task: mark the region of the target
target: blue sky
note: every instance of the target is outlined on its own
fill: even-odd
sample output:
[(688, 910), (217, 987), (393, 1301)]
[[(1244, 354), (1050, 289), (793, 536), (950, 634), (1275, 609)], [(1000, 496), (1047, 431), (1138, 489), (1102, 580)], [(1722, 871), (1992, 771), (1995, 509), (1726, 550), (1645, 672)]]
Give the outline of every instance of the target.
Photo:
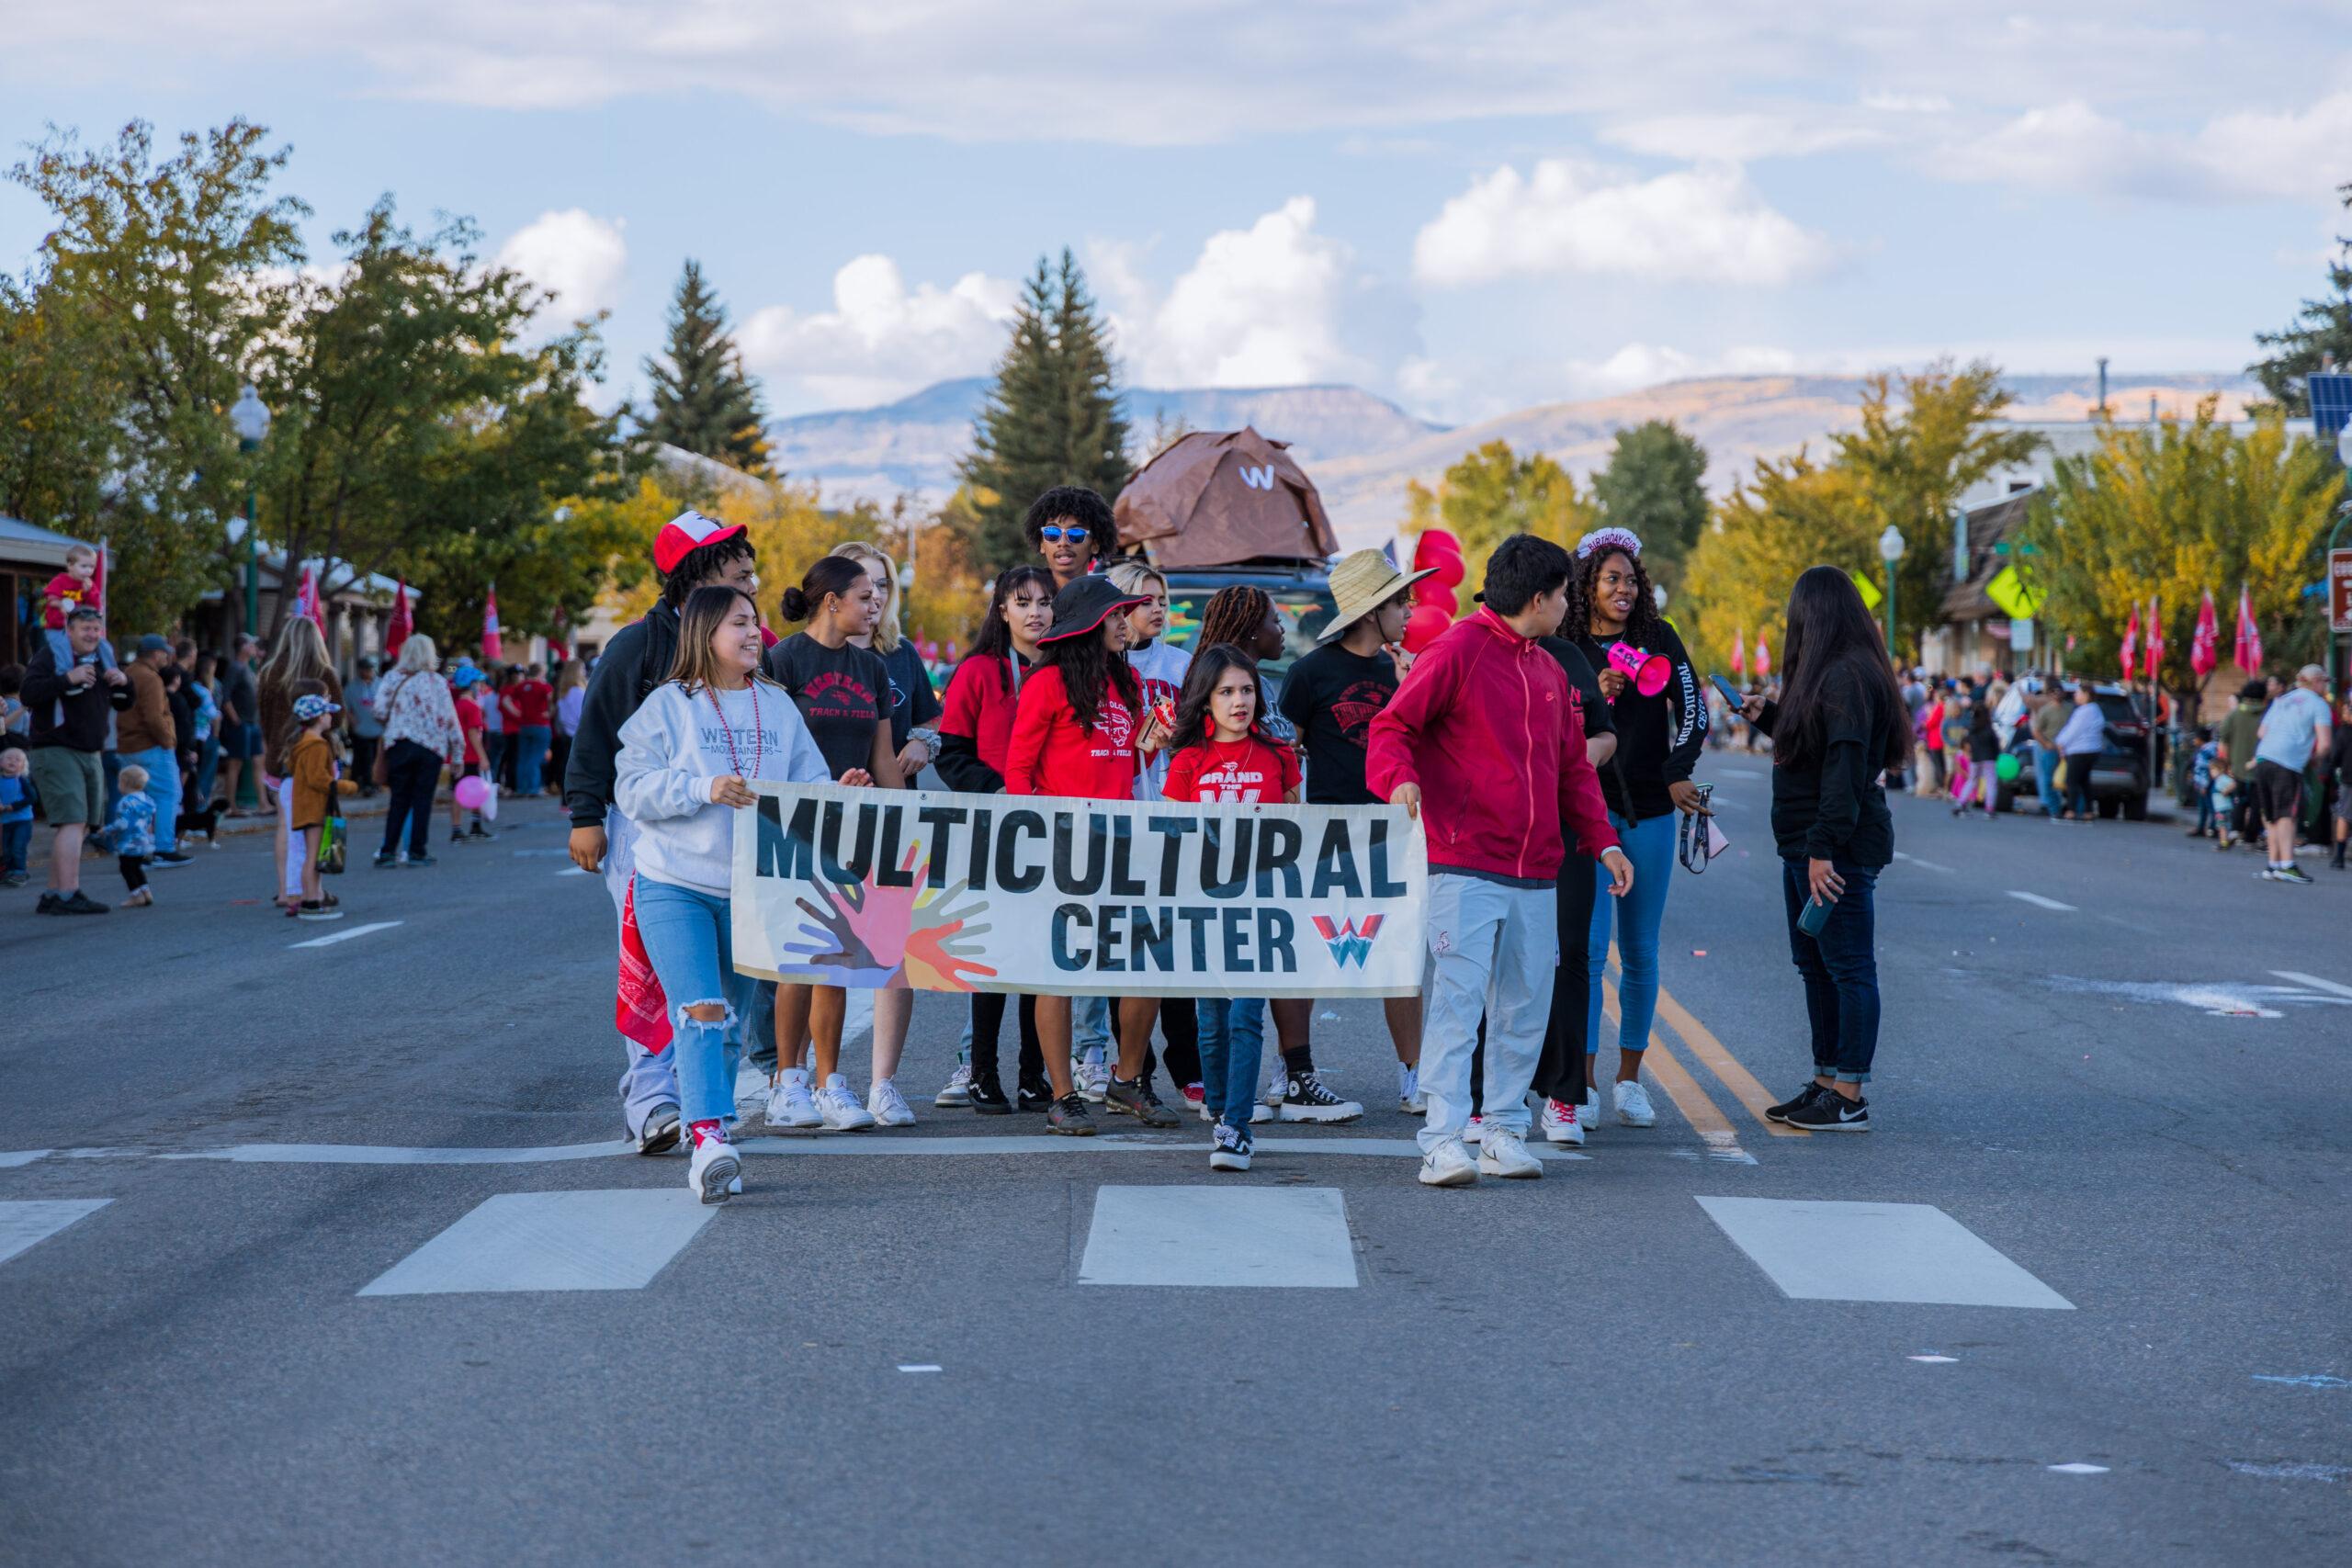
[[(1075, 248), (1114, 317), (1129, 376), (1158, 386), (1352, 381), (1449, 421), (1718, 370), (1857, 369), (1984, 353), (2016, 370), (2081, 370), (2105, 352), (2120, 372), (2232, 369), (2319, 284), (2352, 162), (2352, 31), (2334, 8), (2085, 0), (1993, 13), (1951, 0), (1827, 0), (1774, 16), (1741, 0), (1530, 6), (1493, 0), (1294, 4), (1175, 0), (1148, 7), (885, 0), (835, 9), (729, 1), (256, 0), (219, 10), (164, 0), (83, 0), (16, 18), (0, 68), (0, 131), (21, 145), (52, 121), (99, 138), (135, 116), (168, 133), (246, 114), (295, 149), (286, 185), (313, 205), (312, 254), (386, 190), (420, 221), (438, 209), (474, 216), (487, 246), (560, 293), (564, 310), (607, 310), (616, 393), (633, 390), (684, 255), (699, 256), (729, 303), (777, 412), (876, 402), (990, 363), (1014, 283), (1043, 251)], [(46, 227), (35, 202), (0, 189), (0, 265), (22, 266)]]

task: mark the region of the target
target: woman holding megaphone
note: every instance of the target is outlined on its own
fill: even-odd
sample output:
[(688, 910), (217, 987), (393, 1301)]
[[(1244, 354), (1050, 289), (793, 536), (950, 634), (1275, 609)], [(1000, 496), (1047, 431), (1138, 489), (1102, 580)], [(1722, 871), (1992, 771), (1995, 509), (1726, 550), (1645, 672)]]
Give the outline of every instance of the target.
[[(1642, 541), (1628, 529), (1607, 526), (1588, 534), (1577, 543), (1564, 634), (1574, 639), (1594, 669), (1618, 739), (1616, 754), (1599, 773), (1611, 824), (1634, 868), (1634, 890), (1623, 898), (1596, 898), (1589, 931), (1586, 1047), (1589, 1055), (1599, 1051), (1604, 974), (1613, 927), (1621, 961), (1619, 1059), (1612, 1097), (1616, 1120), (1628, 1127), (1650, 1127), (1656, 1116), (1639, 1076), (1658, 993), (1658, 941), (1675, 855), (1677, 814), (1711, 815), (1692, 778), (1709, 721), (1698, 678), (1677, 632), (1662, 619), (1641, 560)], [(1584, 1120), (1589, 1126), (1600, 1119), (1599, 1078), (1589, 1071)]]

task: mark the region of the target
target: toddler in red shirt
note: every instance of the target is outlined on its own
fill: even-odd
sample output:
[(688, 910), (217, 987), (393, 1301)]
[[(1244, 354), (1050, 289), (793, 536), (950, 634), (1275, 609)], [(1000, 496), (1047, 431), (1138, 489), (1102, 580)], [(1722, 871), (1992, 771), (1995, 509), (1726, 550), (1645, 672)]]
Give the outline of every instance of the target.
[[(1172, 746), (1164, 793), (1170, 802), (1295, 804), (1300, 797), (1301, 770), (1294, 750), (1271, 739), (1262, 727), (1267, 706), (1256, 662), (1233, 645), (1221, 643), (1201, 651), (1191, 664), (1174, 720)], [(1263, 1043), (1263, 998), (1202, 998), (1196, 1004), (1204, 1090), (1208, 1112), (1215, 1120), (1211, 1168), (1244, 1172), (1250, 1168), (1256, 1089)]]

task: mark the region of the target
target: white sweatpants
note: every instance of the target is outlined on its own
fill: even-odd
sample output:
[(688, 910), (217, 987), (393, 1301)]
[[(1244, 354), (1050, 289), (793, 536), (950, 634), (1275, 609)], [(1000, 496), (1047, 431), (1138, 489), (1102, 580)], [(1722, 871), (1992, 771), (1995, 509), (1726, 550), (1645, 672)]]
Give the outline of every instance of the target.
[(1419, 1082), (1428, 1107), (1418, 1138), (1424, 1153), (1462, 1134), (1470, 1111), (1470, 1074), (1481, 1012), (1487, 1021), (1483, 1101), (1485, 1121), (1525, 1132), (1532, 1119), (1524, 1102), (1538, 1062), (1549, 1015), (1553, 980), (1558, 960), (1557, 895), (1555, 886), (1523, 888), (1457, 873), (1432, 870), (1428, 885), (1423, 1032)]

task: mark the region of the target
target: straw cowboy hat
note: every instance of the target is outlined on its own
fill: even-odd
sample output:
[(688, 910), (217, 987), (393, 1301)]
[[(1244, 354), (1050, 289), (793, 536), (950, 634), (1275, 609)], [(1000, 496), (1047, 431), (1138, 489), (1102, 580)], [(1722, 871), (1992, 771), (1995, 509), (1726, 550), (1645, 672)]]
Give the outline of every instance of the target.
[(1340, 637), (1349, 626), (1417, 581), (1432, 574), (1436, 568), (1402, 573), (1380, 550), (1362, 549), (1346, 555), (1329, 573), (1329, 583), (1338, 612), (1318, 636), (1317, 642), (1329, 642)]

